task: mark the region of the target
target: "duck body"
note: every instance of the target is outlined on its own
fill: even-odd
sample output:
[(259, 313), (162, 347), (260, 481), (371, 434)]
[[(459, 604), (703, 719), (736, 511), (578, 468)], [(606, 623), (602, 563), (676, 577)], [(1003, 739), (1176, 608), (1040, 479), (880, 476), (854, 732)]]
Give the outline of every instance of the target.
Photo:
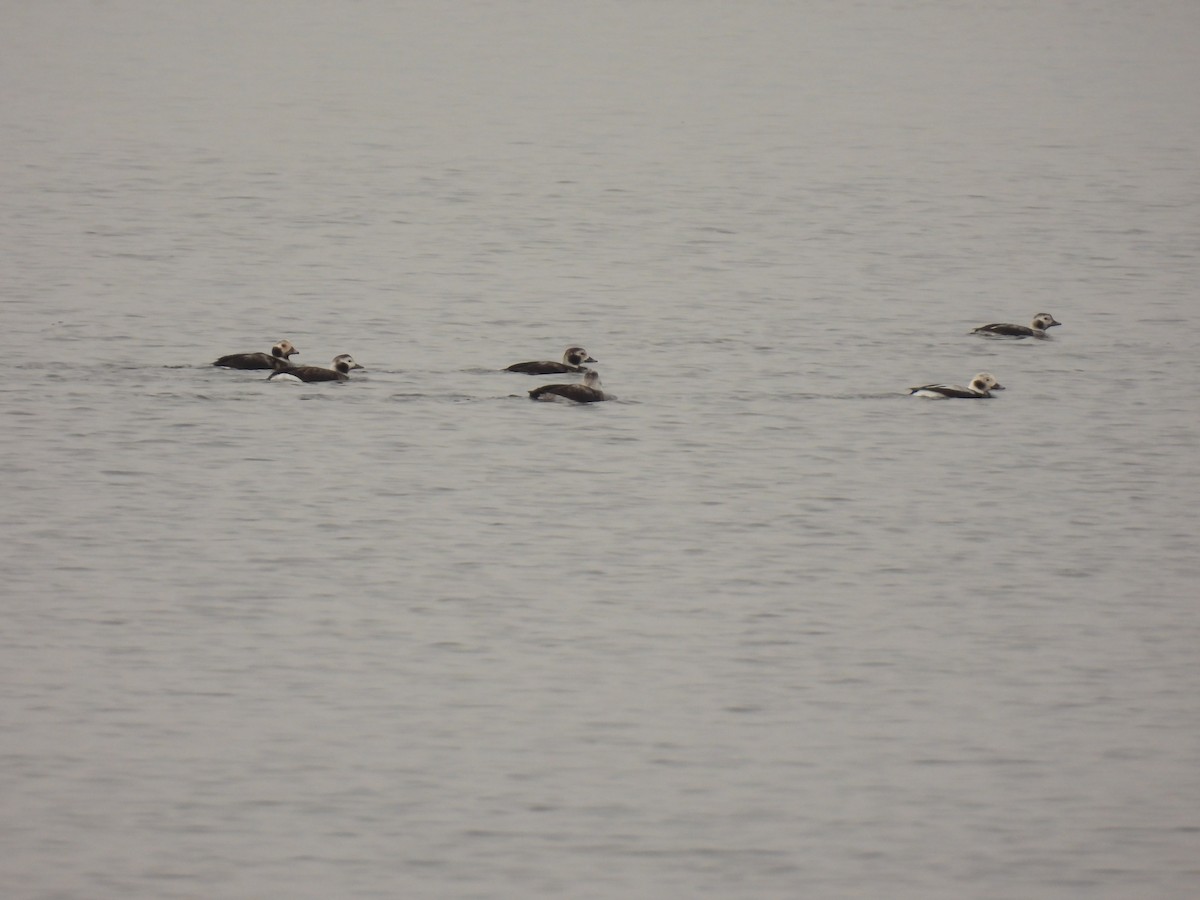
[(561, 362), (549, 361), (534, 361), (518, 363), (507, 367), (504, 371), (533, 375), (563, 374), (570, 373), (582, 373), (588, 371), (584, 364), (597, 362), (584, 348), (572, 346), (566, 349)]
[(233, 354), (224, 356), (213, 362), (212, 366), (246, 370), (263, 369), (278, 369), (280, 362), (286, 367), (290, 365), (289, 357), (300, 352), (288, 341), (280, 341), (273, 346), (269, 354), (264, 352)]
[(530, 399), (546, 401), (555, 400), (560, 398), (578, 403), (592, 403), (615, 399), (612, 395), (606, 394), (601, 388), (599, 374), (592, 370), (588, 370), (582, 382), (544, 385), (529, 391)]
[(981, 334), (987, 336), (1001, 337), (1024, 338), (1028, 337), (1043, 338), (1047, 337), (1046, 329), (1063, 324), (1054, 319), (1052, 315), (1045, 313), (1039, 313), (1032, 320), (1029, 326), (1005, 323), (995, 323), (981, 326), (973, 330), (972, 334)]
[(349, 380), (349, 372), (354, 369), (364, 369), (361, 365), (356, 363), (349, 354), (343, 354), (334, 358), (329, 369), (315, 366), (292, 366), (285, 363), (277, 363), (275, 372), (268, 376), (268, 381), (273, 380), (312, 383)]
[(989, 373), (980, 373), (975, 375), (968, 386), (944, 384), (931, 384), (910, 388), (910, 395), (932, 399), (986, 399), (992, 397), (991, 391), (1006, 389)]

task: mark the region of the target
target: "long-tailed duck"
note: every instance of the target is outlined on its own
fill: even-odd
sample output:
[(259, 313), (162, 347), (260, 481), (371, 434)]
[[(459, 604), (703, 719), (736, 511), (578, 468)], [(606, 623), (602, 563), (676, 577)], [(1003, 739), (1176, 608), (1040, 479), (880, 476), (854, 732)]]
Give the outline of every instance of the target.
[(971, 381), (968, 387), (963, 387), (959, 385), (935, 384), (926, 385), (910, 389), (910, 395), (935, 399), (954, 398), (965, 398), (970, 399), (991, 398), (991, 391), (1005, 389), (990, 373), (978, 373)]
[(1042, 338), (1046, 337), (1046, 329), (1063, 324), (1055, 320), (1053, 316), (1047, 313), (1039, 313), (1033, 318), (1030, 326), (1002, 323), (994, 323), (979, 327), (973, 330), (972, 334), (981, 334), (989, 336), (1010, 337), (1016, 338), (1033, 337)]
[(562, 362), (544, 361), (535, 361), (518, 363), (507, 367), (504, 371), (535, 375), (540, 375), (566, 373), (579, 373), (587, 371), (583, 363), (597, 363), (583, 347), (573, 346), (567, 348), (563, 355)]
[(285, 365), (289, 364), (289, 357), (300, 352), (288, 341), (284, 340), (277, 343), (271, 348), (270, 354), (262, 352), (235, 354), (223, 356), (211, 364), (214, 366), (241, 369), (270, 369), (277, 368), (277, 364), (282, 361)]
[(363, 367), (355, 362), (349, 354), (343, 354), (334, 358), (330, 369), (314, 366), (289, 366), (284, 363), (278, 363), (276, 371), (269, 376), (267, 380), (298, 381), (307, 383), (331, 381), (347, 381), (349, 372), (353, 369), (363, 369)]
[(530, 398), (534, 400), (553, 400), (559, 397), (579, 403), (590, 403), (616, 399), (611, 395), (605, 393), (601, 388), (599, 373), (593, 370), (588, 370), (581, 383), (551, 384), (542, 386), (529, 391)]

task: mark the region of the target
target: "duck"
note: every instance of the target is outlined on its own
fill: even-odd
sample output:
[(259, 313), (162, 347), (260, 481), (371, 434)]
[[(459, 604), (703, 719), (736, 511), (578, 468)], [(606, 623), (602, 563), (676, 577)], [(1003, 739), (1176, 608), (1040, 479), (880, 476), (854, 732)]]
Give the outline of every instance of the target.
[(566, 349), (562, 358), (562, 362), (546, 361), (534, 361), (517, 363), (507, 367), (504, 371), (533, 375), (541, 375), (567, 373), (581, 373), (589, 370), (582, 364), (598, 362), (583, 347), (571, 346)]
[(991, 392), (1006, 389), (990, 373), (979, 373), (974, 376), (968, 386), (941, 384), (932, 384), (911, 388), (910, 395), (934, 399), (956, 398), (973, 399), (991, 398)]
[(240, 369), (275, 369), (281, 361), (285, 365), (290, 365), (289, 357), (300, 353), (290, 341), (284, 340), (274, 344), (269, 354), (262, 352), (234, 354), (223, 356), (212, 363), (213, 366)]
[(590, 403), (616, 399), (613, 395), (605, 393), (601, 388), (599, 373), (594, 370), (587, 370), (582, 382), (544, 385), (529, 391), (530, 398), (534, 400), (543, 400), (547, 401), (562, 398), (579, 403)]
[(1002, 323), (995, 323), (981, 326), (973, 330), (972, 334), (980, 334), (991, 336), (1021, 338), (1029, 337), (1046, 338), (1046, 329), (1063, 324), (1055, 320), (1053, 316), (1047, 313), (1039, 313), (1033, 317), (1030, 326)]
[(354, 369), (363, 369), (364, 367), (354, 361), (350, 354), (342, 354), (333, 358), (330, 369), (314, 366), (294, 366), (288, 365), (284, 362), (277, 363), (276, 371), (269, 376), (267, 380), (293, 381), (309, 383), (331, 381), (347, 381), (349, 372)]

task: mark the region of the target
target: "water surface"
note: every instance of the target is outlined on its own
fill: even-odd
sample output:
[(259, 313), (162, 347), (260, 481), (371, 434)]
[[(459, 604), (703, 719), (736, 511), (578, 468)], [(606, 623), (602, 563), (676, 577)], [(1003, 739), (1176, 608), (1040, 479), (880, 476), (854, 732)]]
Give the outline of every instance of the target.
[[(5, 804), (0, 879), (10, 897), (1193, 897), (1198, 885), (1196, 502), (1200, 473), (1194, 315), (1200, 209), (1197, 10), (1192, 4), (706, 3), (233, 4), (73, 3), (8, 5), (2, 50), (0, 288), (11, 374), (1, 391), (2, 755)], [(524, 392), (543, 381), (498, 370), (582, 342), (619, 401), (584, 407), (529, 403)], [(368, 369), (345, 384), (285, 386), (207, 363), (288, 337), (311, 365), (348, 351)], [(905, 396), (909, 385), (966, 379), (989, 370), (1009, 389), (988, 402), (925, 402)], [(985, 341), (970, 329), (1047, 311), (1064, 323), (1047, 341)]]

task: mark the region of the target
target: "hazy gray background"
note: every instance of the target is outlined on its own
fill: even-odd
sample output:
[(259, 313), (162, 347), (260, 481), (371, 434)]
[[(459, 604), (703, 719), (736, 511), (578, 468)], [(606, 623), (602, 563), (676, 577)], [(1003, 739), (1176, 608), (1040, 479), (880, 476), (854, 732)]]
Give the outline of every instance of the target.
[[(9, 375), (1, 388), (0, 887), (11, 898), (647, 897), (1192, 898), (1200, 889), (1196, 505), (1200, 476), (1195, 314), (1200, 273), (1200, 5), (1190, 2), (316, 2), (0, 2), (0, 302)], [(539, 380), (497, 370), (583, 342), (619, 402), (574, 408), (525, 400)], [(207, 366), (222, 353), (262, 350), (287, 337), (316, 365), (347, 351), (369, 369), (347, 385), (289, 386)], [(986, 369), (1010, 388), (989, 403), (908, 399), (908, 385), (965, 379)], [(968, 335), (974, 326), (1043, 312), (1064, 322), (1052, 341), (994, 342)]]

